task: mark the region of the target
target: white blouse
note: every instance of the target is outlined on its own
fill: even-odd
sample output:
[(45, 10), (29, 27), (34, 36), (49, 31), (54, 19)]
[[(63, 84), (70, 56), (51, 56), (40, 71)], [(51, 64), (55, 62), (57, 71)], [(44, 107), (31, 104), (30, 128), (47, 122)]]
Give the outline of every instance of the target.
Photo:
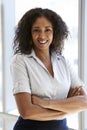
[(13, 56), (11, 64), (11, 70), (13, 85), (13, 94), (24, 92), (27, 92), (34, 95), (37, 95), (43, 98), (54, 99), (61, 99), (66, 98), (68, 93), (71, 86), (83, 86), (83, 82), (78, 78), (78, 76), (69, 62), (61, 55), (57, 54), (54, 52), (52, 53), (51, 58), (52, 65), (54, 74), (54, 77), (52, 77), (52, 76), (46, 68), (44, 64), (41, 61), (35, 54), (34, 50), (32, 50), (32, 53), (28, 55), (21, 54), (17, 54)]

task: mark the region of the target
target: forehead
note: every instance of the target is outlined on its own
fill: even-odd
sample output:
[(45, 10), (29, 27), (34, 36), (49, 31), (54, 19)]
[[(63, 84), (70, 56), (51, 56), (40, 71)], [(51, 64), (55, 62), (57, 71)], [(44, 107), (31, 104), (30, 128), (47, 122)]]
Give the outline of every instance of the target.
[(43, 16), (38, 18), (37, 18), (33, 25), (33, 27), (37, 26), (40, 27), (44, 26), (48, 26), (52, 27), (52, 23), (46, 18)]

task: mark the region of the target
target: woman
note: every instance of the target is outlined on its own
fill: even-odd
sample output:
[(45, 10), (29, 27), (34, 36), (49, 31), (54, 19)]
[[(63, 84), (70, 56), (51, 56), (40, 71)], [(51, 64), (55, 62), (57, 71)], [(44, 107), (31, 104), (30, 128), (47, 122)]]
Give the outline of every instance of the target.
[(87, 97), (86, 93), (83, 88), (82, 89), (83, 84), (78, 77), (70, 64), (62, 55), (62, 49), (64, 44), (64, 40), (68, 37), (68, 29), (65, 23), (60, 16), (53, 11), (48, 9), (36, 8), (30, 10), (24, 14), (24, 15), (19, 22), (16, 31), (14, 41), (14, 54), (11, 65), (11, 70), (13, 81), (13, 92), (18, 108), (20, 115), (14, 127), (14, 130), (68, 130), (66, 119), (66, 115), (73, 113), (82, 111), (86, 109), (87, 109)]

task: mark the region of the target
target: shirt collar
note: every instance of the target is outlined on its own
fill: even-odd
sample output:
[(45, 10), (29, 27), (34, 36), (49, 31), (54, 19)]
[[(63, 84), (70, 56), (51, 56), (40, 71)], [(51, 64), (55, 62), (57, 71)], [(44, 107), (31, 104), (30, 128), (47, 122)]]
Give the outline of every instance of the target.
[[(36, 55), (34, 50), (33, 49), (29, 55), (25, 55), (29, 58), (32, 58), (38, 63), (49, 73), (49, 72), (45, 66), (42, 62)], [(58, 61), (62, 58), (60, 57), (62, 56), (54, 51), (52, 51), (51, 55), (51, 59), (54, 73), (54, 78), (55, 76), (55, 71), (54, 70), (56, 61), (58, 60)]]
[[(54, 51), (51, 52), (53, 58), (56, 59), (56, 57), (59, 61), (63, 56), (61, 54)], [(37, 59), (37, 57), (35, 53), (34, 49), (32, 49), (31, 53), (25, 56), (29, 57), (27, 58), (32, 58), (33, 56), (33, 58)]]

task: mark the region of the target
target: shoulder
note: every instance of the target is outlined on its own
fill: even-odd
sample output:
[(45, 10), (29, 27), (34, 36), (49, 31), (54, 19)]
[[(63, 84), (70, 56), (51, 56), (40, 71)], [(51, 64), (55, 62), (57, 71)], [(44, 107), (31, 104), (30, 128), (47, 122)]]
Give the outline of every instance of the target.
[(59, 63), (69, 69), (70, 69), (74, 66), (73, 65), (68, 58), (63, 55), (64, 54), (55, 53), (56, 58)]
[(66, 64), (68, 63), (68, 59), (63, 55), (59, 53), (53, 52), (53, 56), (54, 54), (57, 60)]
[[(31, 61), (31, 56), (32, 58), (31, 54), (26, 55), (28, 54), (23, 54), (17, 53), (19, 54), (16, 54), (12, 56), (10, 66), (13, 66), (20, 67), (18, 66), (22, 67), (26, 67), (28, 65), (30, 65), (29, 64)], [(28, 66), (28, 67), (29, 67), (30, 66)]]
[(19, 67), (20, 66), (21, 67), (26, 66), (25, 61), (26, 61), (26, 57), (28, 57), (24, 54), (23, 54), (17, 53), (19, 54), (16, 54), (12, 56), (10, 65), (11, 67), (14, 66)]
[(23, 55), (21, 54), (17, 54), (13, 55), (11, 59), (11, 63), (15, 63), (23, 61)]
[(20, 62), (24, 62), (26, 59), (27, 58), (28, 58), (32, 55), (30, 54), (26, 55), (28, 54), (22, 54), (18, 53), (18, 54), (13, 55), (11, 59), (12, 63)]

